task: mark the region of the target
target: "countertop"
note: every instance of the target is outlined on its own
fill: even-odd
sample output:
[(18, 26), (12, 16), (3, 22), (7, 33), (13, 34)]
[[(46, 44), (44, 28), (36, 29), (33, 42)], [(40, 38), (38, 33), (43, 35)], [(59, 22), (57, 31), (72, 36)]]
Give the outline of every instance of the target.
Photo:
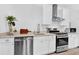
[(2, 37), (6, 38), (7, 37), (21, 37), (34, 36), (52, 36), (56, 34), (44, 33), (46, 32), (42, 33), (30, 32), (27, 34), (23, 34), (17, 33), (19, 32), (12, 34), (14, 35), (11, 35), (7, 32), (3, 33), (0, 33), (0, 39)]
[(71, 33), (67, 33), (70, 34), (79, 34), (78, 32), (69, 32)]
[[(0, 39), (2, 37), (6, 38), (7, 37), (21, 37), (34, 36), (55, 36), (57, 34), (51, 33), (42, 32), (40, 33), (34, 32), (30, 32), (27, 34), (20, 34), (19, 32), (15, 33), (12, 35), (11, 35), (7, 32), (3, 32), (5, 33), (0, 33)], [(75, 32), (76, 33), (68, 33), (69, 35), (72, 34), (79, 34), (79, 33)]]

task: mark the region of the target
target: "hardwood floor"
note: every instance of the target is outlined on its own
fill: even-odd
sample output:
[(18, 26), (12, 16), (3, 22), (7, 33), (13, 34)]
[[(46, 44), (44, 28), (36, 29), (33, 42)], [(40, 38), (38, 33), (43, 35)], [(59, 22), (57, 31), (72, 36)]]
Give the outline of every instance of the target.
[(52, 55), (79, 55), (79, 48), (73, 48), (75, 49), (71, 49), (67, 51), (60, 53), (55, 53)]

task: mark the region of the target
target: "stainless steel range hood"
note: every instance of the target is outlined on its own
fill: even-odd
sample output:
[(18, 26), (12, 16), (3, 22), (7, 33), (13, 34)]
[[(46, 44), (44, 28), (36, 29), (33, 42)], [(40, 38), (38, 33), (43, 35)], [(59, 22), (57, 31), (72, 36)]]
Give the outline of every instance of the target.
[(53, 4), (52, 7), (53, 12), (52, 13), (52, 21), (59, 22), (64, 20), (65, 19), (57, 16), (58, 5), (57, 4)]

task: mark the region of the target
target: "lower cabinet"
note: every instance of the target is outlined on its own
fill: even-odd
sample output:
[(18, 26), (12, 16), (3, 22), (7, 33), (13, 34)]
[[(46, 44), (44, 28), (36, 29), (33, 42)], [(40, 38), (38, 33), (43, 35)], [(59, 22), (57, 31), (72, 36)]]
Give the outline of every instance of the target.
[[(52, 53), (55, 52), (56, 49), (56, 36), (54, 35), (53, 36), (49, 36), (48, 40), (49, 39), (49, 46), (48, 47), (49, 47), (49, 53)], [(49, 38), (50, 38), (50, 39)]]
[[(23, 52), (27, 52), (29, 56), (30, 54), (33, 54), (33, 55), (45, 55), (45, 54), (50, 54), (50, 53), (53, 53), (55, 51), (55, 45), (56, 45), (56, 42), (55, 42), (55, 36), (34, 36), (33, 38), (30, 38), (28, 36), (27, 40), (25, 43), (26, 44), (27, 41), (27, 45), (28, 47), (26, 48), (26, 50), (25, 50), (25, 48), (24, 49)], [(15, 47), (14, 47), (15, 44), (14, 43), (16, 43), (14, 42), (14, 37), (2, 37), (2, 38), (0, 38), (0, 55), (14, 55)], [(26, 45), (22, 46), (25, 47)], [(17, 45), (18, 47), (17, 47), (18, 48), (19, 46)], [(29, 42), (31, 42), (29, 43)], [(28, 50), (26, 51), (26, 50)]]
[(34, 37), (33, 43), (34, 41), (33, 46), (33, 54), (36, 55), (42, 55), (40, 54), (44, 55), (42, 54), (47, 54), (51, 53), (55, 51), (55, 45), (54, 41), (55, 43), (55, 38), (54, 38), (51, 36), (38, 36)]
[(14, 38), (0, 38), (0, 55), (13, 55), (14, 53)]
[(69, 33), (69, 49), (78, 47), (79, 46), (78, 42), (79, 44), (79, 37), (78, 39), (79, 36), (76, 34), (71, 33), (70, 35)]
[(41, 36), (43, 37), (34, 37), (34, 41), (32, 42), (34, 42), (33, 47), (34, 47), (33, 52), (33, 54), (39, 55), (40, 53), (40, 55), (43, 54), (47, 54), (48, 52), (48, 43), (49, 43), (47, 39), (48, 38)]

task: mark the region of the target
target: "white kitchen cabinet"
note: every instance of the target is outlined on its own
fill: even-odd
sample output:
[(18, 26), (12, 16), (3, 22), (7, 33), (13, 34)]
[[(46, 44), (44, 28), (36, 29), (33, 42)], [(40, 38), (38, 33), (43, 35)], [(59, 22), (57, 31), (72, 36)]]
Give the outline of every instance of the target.
[(13, 55), (14, 53), (14, 38), (0, 38), (0, 55)]
[(34, 46), (33, 44), (34, 48), (33, 51), (34, 49), (33, 54), (39, 55), (43, 54), (47, 54), (48, 52), (48, 42), (49, 44), (48, 40), (49, 41), (46, 36), (42, 36), (38, 37), (34, 37)]
[(34, 41), (33, 48), (34, 46), (33, 53), (35, 55), (48, 54), (54, 52), (55, 50), (55, 41), (54, 37), (50, 36), (36, 36), (38, 37), (34, 37)]
[(78, 39), (79, 41), (77, 34), (75, 34), (71, 33), (70, 35), (69, 33), (69, 49), (78, 47)]
[(50, 40), (49, 38), (49, 53), (51, 53), (55, 52), (56, 48), (56, 36), (54, 34), (53, 36), (49, 36)]

